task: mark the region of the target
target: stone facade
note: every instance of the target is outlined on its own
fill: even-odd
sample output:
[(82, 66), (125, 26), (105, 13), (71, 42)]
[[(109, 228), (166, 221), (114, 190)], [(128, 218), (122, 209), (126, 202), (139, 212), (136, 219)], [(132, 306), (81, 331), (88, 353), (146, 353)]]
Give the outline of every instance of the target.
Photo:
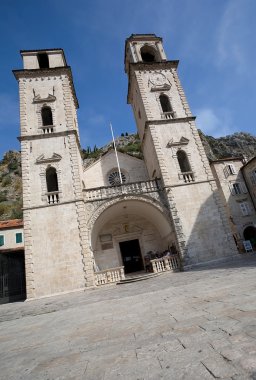
[(81, 157), (76, 110), (78, 106), (70, 68), (61, 49), (38, 51), (21, 51), (25, 70), (15, 70), (14, 74), (19, 83), (20, 102), (22, 166), (27, 289), (27, 298), (36, 298), (95, 286), (95, 271), (123, 267), (127, 273), (145, 268), (145, 255), (150, 251), (162, 251), (171, 246), (176, 250), (184, 266), (214, 260), (222, 260), (237, 253), (229, 224), (227, 211), (210, 167), (183, 90), (177, 74), (178, 61), (167, 61), (162, 44), (162, 39), (153, 35), (133, 35), (126, 40), (125, 55), (125, 68), (129, 79), (128, 101), (132, 106), (142, 146), (144, 161), (119, 153), (121, 176), (118, 170), (114, 151), (110, 151), (89, 167), (84, 168)]

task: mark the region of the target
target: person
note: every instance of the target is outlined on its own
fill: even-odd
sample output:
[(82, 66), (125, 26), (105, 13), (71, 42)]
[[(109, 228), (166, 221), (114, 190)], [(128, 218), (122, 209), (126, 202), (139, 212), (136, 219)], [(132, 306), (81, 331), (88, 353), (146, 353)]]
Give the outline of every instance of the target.
[(150, 258), (149, 254), (147, 254), (144, 256), (145, 270), (147, 272), (151, 272), (151, 265)]

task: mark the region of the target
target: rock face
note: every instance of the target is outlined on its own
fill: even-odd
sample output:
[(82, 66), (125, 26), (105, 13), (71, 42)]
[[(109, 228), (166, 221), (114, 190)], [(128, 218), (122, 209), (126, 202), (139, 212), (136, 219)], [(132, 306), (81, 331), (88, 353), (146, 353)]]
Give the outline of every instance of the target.
[[(8, 151), (0, 162), (0, 220), (5, 220), (9, 219), (22, 218), (22, 190), (20, 153), (15, 151)], [(243, 156), (249, 159), (256, 155), (256, 137), (244, 132), (235, 133), (224, 137), (216, 138), (204, 135), (199, 129), (200, 136), (209, 160), (216, 160), (221, 158), (234, 157), (239, 157)], [(116, 139), (116, 145), (118, 150), (138, 158), (143, 158), (140, 141), (137, 134), (121, 136)], [(88, 149), (81, 152), (84, 159), (84, 166), (88, 167), (102, 155), (109, 151), (113, 147), (112, 142), (101, 148)]]
[(22, 218), (22, 192), (21, 169), (21, 161), (20, 152), (10, 151), (5, 154), (3, 158), (0, 162), (0, 220), (15, 219)]
[(239, 157), (243, 156), (248, 159), (253, 158), (256, 154), (256, 137), (248, 133), (241, 132), (226, 136), (225, 137), (215, 138), (214, 137), (205, 135), (199, 130), (200, 136), (206, 151), (207, 156), (209, 160), (215, 160), (223, 158), (232, 157)]

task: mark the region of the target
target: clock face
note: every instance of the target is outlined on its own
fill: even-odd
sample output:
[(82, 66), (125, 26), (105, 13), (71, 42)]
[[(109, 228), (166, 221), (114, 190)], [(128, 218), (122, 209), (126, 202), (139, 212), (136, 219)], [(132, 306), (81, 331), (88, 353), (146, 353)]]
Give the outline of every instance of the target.
[(152, 84), (156, 86), (161, 86), (166, 83), (166, 78), (164, 74), (160, 73), (155, 73), (151, 75), (149, 79)]

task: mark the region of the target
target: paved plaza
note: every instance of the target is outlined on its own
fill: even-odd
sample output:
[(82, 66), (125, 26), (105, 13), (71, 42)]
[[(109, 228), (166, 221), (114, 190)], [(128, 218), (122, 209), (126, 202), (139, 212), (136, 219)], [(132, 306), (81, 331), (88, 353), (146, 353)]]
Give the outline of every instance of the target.
[(186, 379), (228, 379), (237, 380), (256, 379), (256, 257), (247, 257), (225, 264), (208, 267), (202, 267), (181, 273), (166, 273), (148, 280), (129, 284), (106, 287), (33, 301), (0, 305), (0, 379), (6, 380), (19, 379), (25, 380), (58, 379), (113, 380), (117, 379), (146, 380), (171, 379), (175, 380)]

